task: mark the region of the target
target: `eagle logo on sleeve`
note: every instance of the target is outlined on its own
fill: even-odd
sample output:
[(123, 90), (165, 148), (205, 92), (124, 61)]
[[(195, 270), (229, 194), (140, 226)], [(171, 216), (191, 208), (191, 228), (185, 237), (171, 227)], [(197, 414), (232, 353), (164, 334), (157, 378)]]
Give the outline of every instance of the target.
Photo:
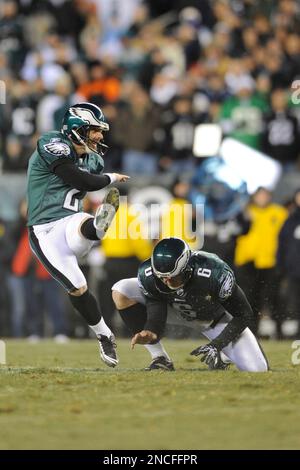
[(49, 141), (51, 142), (43, 146), (45, 150), (53, 155), (58, 156), (66, 156), (70, 155), (71, 151), (70, 147), (66, 144), (63, 142), (59, 142), (55, 141), (53, 142)]
[(230, 272), (228, 271), (225, 275), (221, 281), (222, 282), (220, 291), (219, 292), (219, 297), (221, 300), (225, 300), (229, 298), (232, 294), (235, 282), (235, 280), (234, 275)]

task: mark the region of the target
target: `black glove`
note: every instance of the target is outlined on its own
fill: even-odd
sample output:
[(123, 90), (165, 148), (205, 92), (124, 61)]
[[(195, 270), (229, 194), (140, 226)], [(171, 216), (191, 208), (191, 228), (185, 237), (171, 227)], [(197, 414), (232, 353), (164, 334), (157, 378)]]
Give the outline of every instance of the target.
[(208, 365), (209, 369), (218, 369), (220, 358), (220, 354), (218, 350), (215, 346), (208, 344), (207, 345), (201, 346), (192, 351), (190, 354), (195, 356), (202, 355), (201, 362), (204, 362)]

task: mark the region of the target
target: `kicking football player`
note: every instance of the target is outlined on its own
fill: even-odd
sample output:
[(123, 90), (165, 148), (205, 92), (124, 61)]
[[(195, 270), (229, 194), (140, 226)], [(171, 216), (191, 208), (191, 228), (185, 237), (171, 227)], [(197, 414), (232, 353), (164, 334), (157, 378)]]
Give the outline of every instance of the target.
[(262, 372), (268, 370), (268, 362), (259, 344), (249, 327), (254, 319), (254, 315), (245, 295), (237, 284), (233, 273), (229, 266), (216, 255), (202, 251), (191, 251), (187, 243), (178, 238), (165, 238), (158, 243), (153, 250), (152, 257), (140, 265), (137, 278), (125, 279), (118, 282), (112, 288), (114, 302), (123, 320), (132, 333), (132, 348), (136, 344), (144, 344), (152, 356), (152, 362), (146, 370), (160, 369), (174, 370), (173, 363), (160, 341), (166, 323), (168, 306), (172, 307), (187, 321), (205, 321), (211, 323), (200, 331), (211, 341), (193, 350), (190, 354), (202, 356), (201, 361), (206, 363), (210, 369), (226, 369), (229, 365), (223, 359), (236, 365), (238, 369), (243, 371)]
[(96, 241), (103, 237), (114, 216), (119, 204), (119, 191), (115, 188), (111, 188), (106, 195), (103, 205), (98, 208), (94, 217), (87, 213), (82, 212), (82, 200), (87, 191), (93, 191), (101, 189), (112, 183), (127, 181), (128, 175), (102, 173), (104, 166), (103, 156), (107, 147), (103, 142), (104, 132), (108, 131), (109, 127), (100, 108), (91, 103), (79, 103), (69, 108), (64, 117), (61, 132), (57, 131), (49, 132), (41, 136), (37, 143), (37, 148), (29, 160), (27, 192), (28, 202), (28, 223), (31, 248), (52, 276), (67, 290), (71, 303), (87, 322), (99, 340), (101, 358), (109, 366), (114, 367), (118, 363), (114, 336), (102, 317), (97, 301), (88, 288), (86, 279), (77, 262), (77, 258), (86, 254)]

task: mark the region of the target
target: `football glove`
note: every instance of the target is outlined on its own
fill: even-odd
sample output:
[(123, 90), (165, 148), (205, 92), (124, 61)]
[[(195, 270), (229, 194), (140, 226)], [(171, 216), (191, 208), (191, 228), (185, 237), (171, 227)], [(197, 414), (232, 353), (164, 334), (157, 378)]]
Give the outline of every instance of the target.
[(196, 356), (203, 355), (202, 359), (201, 357), (201, 362), (205, 362), (208, 365), (209, 369), (218, 369), (220, 359), (220, 355), (218, 350), (215, 346), (208, 344), (207, 345), (201, 346), (192, 351), (190, 354)]

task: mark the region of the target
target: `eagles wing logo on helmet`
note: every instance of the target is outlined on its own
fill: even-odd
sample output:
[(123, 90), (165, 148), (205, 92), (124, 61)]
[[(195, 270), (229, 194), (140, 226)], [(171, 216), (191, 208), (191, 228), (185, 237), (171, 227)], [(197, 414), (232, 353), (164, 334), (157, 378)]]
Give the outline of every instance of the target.
[[(79, 117), (82, 121), (86, 122), (87, 125), (90, 125), (91, 123), (87, 116), (87, 110), (81, 108), (77, 108), (71, 107), (69, 110), (69, 111), (71, 115)], [(88, 113), (90, 113), (89, 110)], [(103, 116), (102, 112), (101, 113)]]
[(66, 144), (62, 142), (51, 142), (48, 144), (44, 145), (44, 149), (49, 153), (56, 156), (60, 155), (64, 155), (66, 156), (70, 154), (72, 152), (71, 151), (70, 147)]

